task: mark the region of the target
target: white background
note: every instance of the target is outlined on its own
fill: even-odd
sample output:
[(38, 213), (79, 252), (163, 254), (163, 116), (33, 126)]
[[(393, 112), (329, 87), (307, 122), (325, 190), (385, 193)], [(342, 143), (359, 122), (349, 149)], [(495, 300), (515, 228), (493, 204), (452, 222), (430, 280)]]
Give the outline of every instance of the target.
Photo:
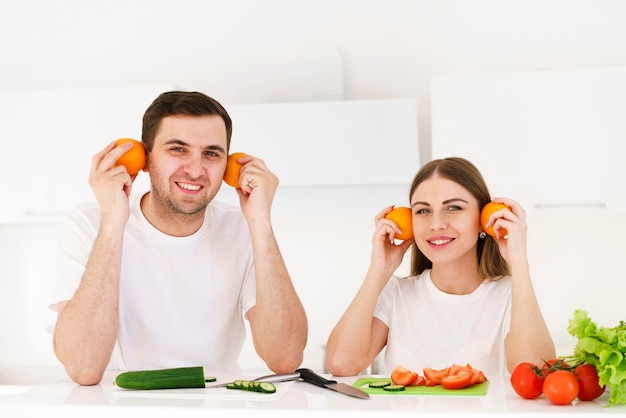
[[(626, 66), (626, 3), (621, 1), (537, 0), (516, 1), (378, 0), (230, 0), (124, 0), (93, 1), (67, 0), (2, 1), (0, 17), (0, 90), (168, 85), (202, 91), (226, 103), (238, 104), (283, 102), (302, 98), (303, 81), (293, 76), (294, 60), (312, 44), (332, 45), (341, 55), (343, 99), (372, 99), (415, 98), (417, 105), (420, 157), (414, 168), (431, 158), (431, 77), (440, 74), (493, 71), (523, 71)], [(295, 283), (309, 314), (310, 334), (304, 366), (322, 370), (322, 344), (359, 285), (368, 261), (373, 212), (370, 216), (311, 219), (276, 219), (276, 231)], [(0, 351), (0, 365), (56, 365), (44, 323), (48, 318), (45, 280), (54, 266), (53, 252), (56, 224), (0, 224), (0, 329), (3, 336)], [(549, 310), (550, 327), (563, 346), (569, 342), (564, 331), (572, 311), (569, 306), (558, 308), (567, 294), (585, 295), (592, 318), (605, 311), (603, 318), (624, 319), (623, 310), (603, 303), (605, 295), (613, 289), (593, 289), (593, 274), (598, 260), (585, 258), (585, 246), (602, 246), (608, 255), (601, 263), (621, 257), (617, 244), (623, 237), (624, 218), (605, 215), (580, 225), (580, 218), (545, 216), (536, 222), (538, 230), (548, 228), (566, 236), (576, 225), (576, 236), (567, 241), (574, 255), (550, 260), (551, 277), (543, 279), (564, 292), (542, 294)], [(58, 143), (58, 153), (42, 156), (16, 138), (0, 135), (2, 157), (11, 153), (26, 166), (44, 158), (59, 165), (72, 155), (72, 144)], [(574, 287), (568, 277), (559, 276), (559, 263), (582, 264)], [(375, 151), (383, 162), (392, 166), (394, 152), (382, 141)], [(545, 240), (531, 237), (531, 255), (549, 251)], [(601, 267), (614, 275), (614, 282), (624, 282), (620, 263)], [(21, 182), (20, 173), (0, 171), (3, 182)], [(30, 115), (33, 125), (38, 121), (39, 108)], [(3, 192), (2, 205), (14, 197)], [(245, 357), (252, 369), (260, 366)], [(503, 149), (493, 153), (509, 153), (515, 150)]]

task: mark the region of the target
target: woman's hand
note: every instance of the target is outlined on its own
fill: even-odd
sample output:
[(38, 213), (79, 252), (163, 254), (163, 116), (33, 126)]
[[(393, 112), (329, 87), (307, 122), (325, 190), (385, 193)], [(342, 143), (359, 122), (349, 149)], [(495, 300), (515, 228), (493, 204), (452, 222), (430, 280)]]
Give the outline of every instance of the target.
[(502, 197), (493, 198), (493, 202), (506, 204), (512, 210), (504, 209), (498, 210), (492, 214), (486, 225), (487, 227), (492, 226), (498, 237), (495, 238), (502, 256), (510, 263), (515, 260), (520, 260), (527, 261), (527, 232), (526, 215), (525, 211), (517, 201)]
[(388, 206), (375, 216), (375, 229), (372, 240), (371, 267), (384, 272), (386, 276), (391, 276), (400, 265), (406, 252), (414, 242), (413, 238), (397, 243), (395, 237), (400, 231), (395, 222), (384, 217), (392, 210), (394, 206)]

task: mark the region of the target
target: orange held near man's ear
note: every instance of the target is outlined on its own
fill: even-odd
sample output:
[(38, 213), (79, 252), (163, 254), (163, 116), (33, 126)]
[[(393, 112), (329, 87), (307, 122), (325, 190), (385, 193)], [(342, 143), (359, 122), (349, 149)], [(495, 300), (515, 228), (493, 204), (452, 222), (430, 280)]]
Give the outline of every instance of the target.
[[(496, 237), (496, 234), (494, 230), (492, 224), (489, 228), (485, 226), (489, 219), (492, 214), (497, 211), (502, 209), (506, 209), (511, 210), (509, 206), (503, 203), (490, 202), (485, 205), (481, 211), (480, 217), (480, 221), (481, 225), (486, 233), (492, 237)], [(509, 233), (506, 229), (502, 228), (499, 230), (501, 237), (505, 236)]]
[(237, 162), (238, 159), (248, 155), (242, 152), (237, 152), (229, 155), (227, 159), (226, 168), (223, 180), (229, 185), (235, 188), (239, 188), (239, 173), (241, 166), (243, 165)]
[(130, 175), (134, 175), (143, 169), (146, 163), (146, 153), (145, 146), (139, 141), (129, 138), (120, 138), (115, 141), (117, 147), (118, 146), (127, 142), (132, 142), (134, 146), (116, 161), (115, 166), (124, 165)]
[(401, 233), (395, 235), (395, 238), (402, 240), (413, 238), (412, 217), (412, 210), (408, 207), (400, 206), (392, 209), (384, 218), (394, 221), (401, 231)]

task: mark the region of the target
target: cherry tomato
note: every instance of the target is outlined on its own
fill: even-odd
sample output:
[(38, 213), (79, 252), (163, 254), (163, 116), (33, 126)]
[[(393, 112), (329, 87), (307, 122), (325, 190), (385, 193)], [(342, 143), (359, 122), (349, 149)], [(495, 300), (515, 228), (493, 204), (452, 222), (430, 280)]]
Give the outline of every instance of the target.
[(596, 399), (605, 392), (605, 386), (599, 386), (599, 380), (596, 368), (590, 364), (581, 364), (575, 368), (574, 375), (578, 381), (579, 385), (579, 389), (578, 398), (582, 401), (590, 401)]
[(556, 370), (551, 373), (545, 378), (543, 386), (543, 393), (554, 405), (564, 405), (569, 404), (577, 398), (579, 391), (579, 384), (577, 379), (572, 372), (564, 370)]
[(459, 374), (444, 376), (441, 379), (441, 386), (446, 389), (461, 389), (466, 387), (470, 385), (473, 375), (468, 373), (459, 373)]
[(393, 370), (391, 374), (391, 379), (394, 384), (408, 386), (413, 384), (417, 380), (418, 374), (402, 366), (396, 366)]
[(528, 362), (519, 363), (512, 372), (510, 381), (515, 392), (521, 397), (527, 399), (535, 399), (543, 393), (543, 389), (544, 376), (539, 368), (535, 364)]
[(570, 367), (569, 365), (564, 359), (555, 358), (557, 359), (552, 359), (544, 362), (543, 366), (541, 367), (544, 377), (548, 376), (550, 374), (555, 371), (564, 369), (569, 371)]

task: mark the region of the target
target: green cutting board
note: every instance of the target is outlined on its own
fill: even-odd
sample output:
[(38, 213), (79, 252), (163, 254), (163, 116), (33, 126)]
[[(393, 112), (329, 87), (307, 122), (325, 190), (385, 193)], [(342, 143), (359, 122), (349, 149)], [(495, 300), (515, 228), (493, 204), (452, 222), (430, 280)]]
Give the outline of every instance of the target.
[(489, 381), (484, 382), (479, 384), (475, 384), (466, 388), (453, 390), (444, 388), (440, 385), (432, 386), (406, 386), (404, 391), (386, 391), (381, 388), (370, 388), (368, 385), (372, 382), (386, 381), (391, 382), (390, 378), (370, 377), (363, 377), (356, 380), (352, 385), (354, 387), (362, 390), (369, 394), (400, 395), (454, 395), (481, 396), (486, 394), (489, 383)]

